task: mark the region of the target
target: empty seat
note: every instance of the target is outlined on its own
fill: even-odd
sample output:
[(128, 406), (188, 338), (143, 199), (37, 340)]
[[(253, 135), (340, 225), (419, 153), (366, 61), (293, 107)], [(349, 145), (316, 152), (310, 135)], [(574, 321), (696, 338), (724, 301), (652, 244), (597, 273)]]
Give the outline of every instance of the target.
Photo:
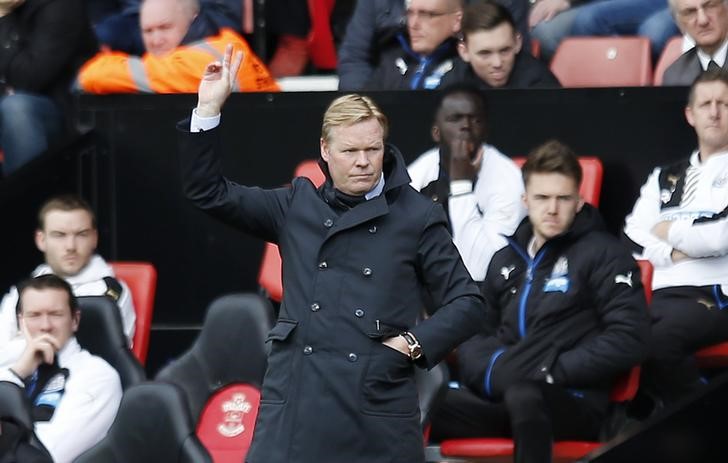
[(669, 40), (665, 46), (656, 64), (654, 72), (654, 85), (658, 86), (662, 85), (663, 76), (666, 69), (680, 57), (683, 53), (683, 36), (676, 36)]
[(563, 40), (557, 49), (550, 66), (551, 70), (564, 87), (611, 87), (634, 86), (648, 86), (652, 84), (652, 70), (649, 39), (642, 37), (618, 37), (568, 37)]

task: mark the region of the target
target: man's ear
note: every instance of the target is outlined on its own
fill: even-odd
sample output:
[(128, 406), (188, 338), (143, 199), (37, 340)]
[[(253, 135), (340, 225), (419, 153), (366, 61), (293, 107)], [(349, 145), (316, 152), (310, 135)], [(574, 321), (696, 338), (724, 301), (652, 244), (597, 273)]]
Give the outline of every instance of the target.
[(329, 150), (328, 146), (326, 142), (322, 137), (320, 140), (320, 154), (322, 158), (325, 162), (329, 162), (330, 157), (329, 154)]
[(38, 229), (39, 230), (36, 230), (34, 238), (35, 238), (35, 242), (36, 246), (41, 252), (45, 253), (46, 251), (46, 238), (45, 234), (42, 230)]
[(585, 202), (580, 193), (579, 195), (579, 199), (577, 205), (576, 211), (577, 213), (581, 211), (585, 203)]
[(522, 48), (523, 42), (523, 41), (522, 37), (520, 33), (516, 32), (515, 35), (515, 45), (514, 49), (516, 54), (520, 52)]
[(462, 60), (469, 63), (470, 62), (469, 55), (466, 43), (465, 43), (464, 39), (460, 41), (459, 41), (457, 46), (457, 50), (459, 55)]
[(80, 323), (81, 311), (79, 310), (73, 310), (72, 317), (72, 332), (75, 333), (77, 332)]
[(690, 106), (686, 106), (684, 111), (687, 122), (693, 127), (695, 127), (695, 122), (691, 107)]
[(437, 125), (433, 125), (431, 129), (431, 135), (434, 142), (439, 144), (441, 141), (441, 134), (439, 128)]

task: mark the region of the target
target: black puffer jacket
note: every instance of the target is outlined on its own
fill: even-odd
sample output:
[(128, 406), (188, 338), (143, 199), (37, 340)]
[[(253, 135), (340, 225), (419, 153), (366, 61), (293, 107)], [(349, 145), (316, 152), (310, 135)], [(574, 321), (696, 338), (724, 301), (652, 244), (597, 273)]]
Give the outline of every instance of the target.
[(458, 349), (462, 378), (474, 392), (498, 400), (512, 383), (526, 379), (541, 380), (550, 372), (556, 383), (593, 395), (605, 404), (614, 377), (640, 362), (646, 354), (649, 332), (649, 324), (639, 270), (628, 250), (615, 238), (604, 231), (601, 218), (594, 207), (584, 205), (569, 231), (546, 242), (532, 260), (526, 250), (534, 231), (527, 217), (509, 239), (509, 245), (495, 254), (490, 264), (483, 289), (489, 308), (489, 319), (481, 332)]

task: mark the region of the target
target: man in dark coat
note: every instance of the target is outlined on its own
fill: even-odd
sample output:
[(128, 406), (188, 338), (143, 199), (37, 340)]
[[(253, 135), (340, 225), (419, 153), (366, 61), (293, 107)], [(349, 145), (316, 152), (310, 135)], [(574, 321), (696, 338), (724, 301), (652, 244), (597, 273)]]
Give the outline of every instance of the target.
[(12, 0), (0, 2), (0, 146), (5, 153), (4, 174), (9, 174), (60, 140), (70, 126), (71, 102), (70, 85), (80, 65), (96, 51), (96, 43), (85, 13), (83, 0)]
[(531, 55), (528, 50), (524, 50), (522, 37), (516, 29), (513, 18), (506, 8), (493, 1), (483, 1), (469, 5), (464, 11), (462, 23), (462, 40), (458, 45), (458, 51), (461, 59), (456, 60), (453, 70), (443, 78), (442, 87), (457, 82), (467, 82), (482, 89), (499, 88), (557, 88), (561, 86), (557, 79), (545, 64)]
[(649, 324), (638, 268), (626, 247), (605, 231), (597, 210), (581, 200), (579, 193), (581, 170), (576, 156), (566, 146), (554, 141), (537, 148), (524, 165), (525, 200), (529, 215), (507, 241), (507, 246), (496, 253), (490, 263), (483, 290), (489, 308), (488, 319), (481, 332), (458, 348), (459, 366), (465, 388), (449, 390), (444, 405), (434, 418), (432, 436), (436, 440), (459, 437), (490, 437), (513, 436), (515, 443), (515, 462), (550, 462), (552, 439), (596, 439), (607, 411), (609, 392), (616, 377), (639, 363), (646, 356)]
[[(396, 148), (385, 144), (387, 119), (369, 98), (350, 94), (334, 100), (324, 116), (321, 140), (321, 159), (328, 180), (317, 190), (307, 178), (295, 178), (290, 187), (268, 190), (234, 184), (222, 177), (217, 130), (221, 107), (231, 90), (241, 57), (239, 52), (231, 66), (232, 51), (229, 47), (223, 62), (209, 65), (200, 87), (198, 105), (191, 120), (180, 124), (183, 183), (187, 197), (202, 209), (240, 229), (278, 245), (282, 254), (284, 294), (277, 323), (267, 339), (272, 343), (254, 440), (247, 458), (250, 463), (315, 462), (319, 463), (420, 462), (424, 459), (416, 386), (413, 377), (414, 362), (423, 367), (432, 367), (456, 345), (471, 336), (486, 318), (483, 303), (450, 238), (443, 208), (411, 188), (402, 157)], [(418, 324), (423, 309), (433, 314)]]
[(704, 71), (719, 68), (728, 69), (728, 0), (670, 0), (669, 4), (674, 17), (681, 30), (694, 39), (696, 45), (682, 55), (665, 70), (662, 86), (689, 86)]

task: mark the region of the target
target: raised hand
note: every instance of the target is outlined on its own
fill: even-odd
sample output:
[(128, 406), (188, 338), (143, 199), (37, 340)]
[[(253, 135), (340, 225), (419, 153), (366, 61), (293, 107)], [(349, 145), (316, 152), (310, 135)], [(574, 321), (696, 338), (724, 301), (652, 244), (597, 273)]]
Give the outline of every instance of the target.
[(455, 138), (450, 144), (450, 163), (448, 172), (451, 180), (474, 180), (479, 170), (483, 152), (482, 144), (463, 138)]
[(32, 339), (25, 328), (23, 330), (26, 341), (26, 348), (12, 368), (19, 376), (24, 377), (30, 376), (38, 367), (42, 363), (52, 364), (55, 356), (61, 347), (57, 339), (51, 335), (46, 333), (40, 335)]
[(236, 79), (243, 57), (242, 51), (236, 52), (233, 59), (233, 48), (232, 44), (228, 44), (226, 48), (222, 63), (218, 61), (208, 64), (203, 75), (199, 86), (198, 95), (197, 115), (204, 117), (208, 117), (215, 116), (219, 114), (224, 103), (234, 88), (237, 81)]

